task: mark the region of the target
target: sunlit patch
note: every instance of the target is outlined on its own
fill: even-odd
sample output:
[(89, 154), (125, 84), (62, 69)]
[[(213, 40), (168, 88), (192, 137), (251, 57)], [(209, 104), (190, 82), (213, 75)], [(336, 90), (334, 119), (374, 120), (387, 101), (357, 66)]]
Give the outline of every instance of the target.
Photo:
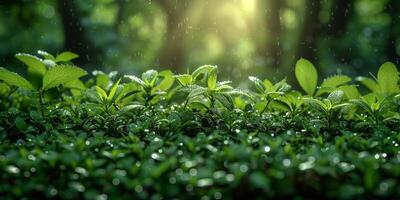
[(243, 9), (246, 13), (254, 13), (256, 8), (256, 0), (241, 0), (241, 2)]

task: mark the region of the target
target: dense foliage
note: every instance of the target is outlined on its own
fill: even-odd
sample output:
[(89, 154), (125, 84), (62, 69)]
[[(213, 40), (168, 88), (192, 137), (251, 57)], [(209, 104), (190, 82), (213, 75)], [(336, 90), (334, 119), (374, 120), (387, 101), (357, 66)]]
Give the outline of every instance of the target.
[(313, 64), (305, 59), (300, 59), (295, 66), (295, 75), (303, 92), (294, 90), (283, 80), (276, 83), (253, 76), (248, 78), (254, 87), (249, 89), (237, 89), (228, 81), (218, 82), (218, 67), (209, 65), (201, 66), (191, 73), (175, 75), (170, 71), (149, 70), (138, 76), (94, 71), (91, 77), (83, 77), (88, 73), (70, 62), (79, 56), (68, 51), (55, 56), (43, 51), (38, 51), (41, 58), (27, 54), (17, 54), (16, 58), (27, 66), (26, 78), (4, 68), (0, 68), (0, 139), (0, 199), (174, 199), (256, 199), (297, 197), (297, 199), (353, 199), (400, 198), (400, 100), (399, 73), (395, 65), (389, 62), (383, 64), (372, 78), (358, 77), (354, 80), (346, 75), (336, 74), (321, 81)]

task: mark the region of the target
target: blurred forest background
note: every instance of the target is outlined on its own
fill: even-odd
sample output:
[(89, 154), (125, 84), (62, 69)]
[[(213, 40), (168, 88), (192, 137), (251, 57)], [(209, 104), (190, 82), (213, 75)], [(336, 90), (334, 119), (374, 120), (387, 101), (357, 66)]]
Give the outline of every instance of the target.
[(168, 68), (175, 72), (184, 73), (204, 64), (218, 65), (222, 76), (226, 79), (246, 81), (248, 75), (256, 75), (262, 78), (278, 79), (286, 77), (293, 83), (293, 67), (296, 60), (301, 57), (311, 60), (323, 76), (339, 73), (353, 75), (368, 75), (368, 72), (375, 72), (384, 61), (391, 61), (400, 66), (400, 0), (81, 0), (0, 0), (0, 65), (16, 70), (23, 69), (23, 65), (14, 59), (14, 53), (21, 52), (36, 54), (37, 50), (44, 50), (53, 53), (69, 50), (82, 55), (77, 61), (78, 65), (89, 70), (99, 68), (105, 71), (120, 70), (126, 73), (139, 73), (149, 68), (162, 69)]

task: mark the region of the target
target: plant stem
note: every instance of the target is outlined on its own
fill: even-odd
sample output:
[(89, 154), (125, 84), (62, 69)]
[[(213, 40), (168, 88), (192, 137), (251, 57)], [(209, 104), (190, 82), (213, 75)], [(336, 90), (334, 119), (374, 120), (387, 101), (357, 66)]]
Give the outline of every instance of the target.
[(44, 110), (44, 106), (43, 91), (41, 90), (39, 90), (39, 109), (43, 119), (44, 118), (45, 118)]
[(269, 105), (272, 100), (269, 98), (267, 98), (267, 102), (265, 107), (264, 108), (261, 112), (260, 114), (263, 114), (265, 112)]
[(188, 97), (185, 101), (183, 109), (185, 110), (189, 101)]

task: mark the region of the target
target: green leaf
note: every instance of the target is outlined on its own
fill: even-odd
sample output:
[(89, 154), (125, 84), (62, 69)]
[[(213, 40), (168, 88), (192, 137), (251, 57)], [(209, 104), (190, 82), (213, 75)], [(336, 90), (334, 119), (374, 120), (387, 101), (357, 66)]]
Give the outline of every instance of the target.
[(250, 81), (251, 81), (255, 84), (255, 88), (257, 89), (259, 93), (264, 93), (266, 89), (263, 82), (259, 79), (258, 78), (253, 76), (250, 76), (248, 77)]
[(108, 96), (106, 92), (100, 87), (99, 86), (95, 86), (95, 88), (99, 97), (102, 99), (107, 99), (107, 95)]
[(195, 70), (192, 74), (192, 79), (195, 80), (202, 74), (207, 74), (212, 70), (215, 68), (217, 68), (217, 66), (208, 65), (204, 65), (200, 67)]
[(107, 90), (110, 82), (110, 77), (109, 79), (108, 75), (101, 71), (96, 70), (91, 73), (96, 77), (96, 85), (106, 90), (106, 88)]
[(215, 96), (214, 96), (216, 100), (220, 102), (223, 106), (230, 110), (232, 110), (234, 108), (234, 104), (233, 100), (231, 96), (227, 94), (215, 94)]
[(162, 77), (162, 81), (155, 87), (155, 90), (158, 90), (165, 91), (171, 88), (173, 84), (175, 79), (172, 72), (170, 70), (166, 70), (159, 73), (159, 77)]
[(194, 89), (190, 90), (190, 93), (189, 93), (187, 98), (193, 98), (197, 96), (202, 95), (206, 92), (206, 88), (200, 87), (196, 87), (198, 88), (192, 88)]
[(370, 106), (365, 100), (357, 99), (354, 99), (350, 100), (351, 103), (362, 109), (372, 115), (373, 113), (373, 112)]
[(86, 89), (86, 87), (84, 83), (80, 80), (79, 79), (75, 79), (75, 80), (68, 82), (64, 84), (64, 87), (69, 88), (71, 89), (71, 93), (75, 96), (76, 96), (80, 95), (82, 91)]
[(46, 68), (45, 65), (40, 58), (37, 57), (29, 54), (21, 53), (19, 53), (15, 55), (15, 57), (26, 65), (28, 66), (28, 73), (31, 74), (38, 74), (43, 76), (46, 72)]
[(33, 90), (34, 90), (33, 86), (24, 78), (16, 73), (10, 71), (2, 67), (0, 67), (0, 80), (1, 80), (10, 85), (16, 86), (22, 88)]
[(45, 74), (43, 78), (43, 84), (42, 89), (45, 90), (55, 87), (59, 85), (64, 84), (79, 78), (87, 74), (88, 73), (84, 70), (80, 68), (74, 66), (68, 65), (59, 65), (48, 70)]
[(337, 104), (341, 102), (342, 101), (344, 96), (344, 92), (340, 90), (336, 90), (332, 92), (331, 92), (327, 98), (332, 104)]
[(63, 52), (57, 55), (55, 61), (58, 62), (66, 62), (70, 61), (79, 57), (80, 56), (72, 52), (66, 51), (67, 52)]
[(23, 118), (19, 117), (16, 117), (15, 122), (15, 124), (18, 130), (22, 132), (24, 132), (28, 127), (28, 126)]
[(378, 84), (372, 79), (371, 78), (363, 77), (357, 77), (356, 80), (360, 82), (366, 87), (373, 92), (377, 92), (379, 88)]
[(129, 79), (139, 86), (141, 86), (143, 88), (147, 87), (146, 83), (144, 81), (137, 77), (133, 75), (125, 75), (124, 77)]
[(302, 58), (297, 61), (295, 68), (295, 74), (298, 81), (300, 85), (307, 94), (312, 95), (314, 94), (317, 84), (318, 75), (316, 70), (313, 64), (309, 61), (305, 59)]
[(108, 100), (112, 100), (114, 97), (117, 91), (119, 85), (120, 79), (118, 81), (114, 83), (110, 90), (109, 94), (107, 98)]
[(176, 75), (174, 76), (177, 80), (180, 85), (185, 86), (192, 84), (192, 76), (188, 74), (184, 74), (182, 75)]
[(360, 95), (360, 94), (356, 86), (352, 85), (345, 85), (338, 87), (338, 89), (343, 91), (344, 92), (347, 99), (355, 99), (359, 97)]
[(322, 94), (331, 92), (337, 88), (338, 86), (343, 85), (350, 82), (351, 80), (351, 78), (347, 76), (343, 75), (335, 75), (325, 79), (321, 85), (320, 89), (317, 92), (316, 96), (322, 95)]
[(325, 105), (325, 103), (317, 99), (309, 98), (304, 98), (304, 102), (308, 104), (314, 108), (320, 111), (321, 112), (326, 112), (328, 108), (327, 109), (327, 105)]
[(347, 83), (351, 81), (351, 78), (345, 75), (335, 75), (328, 78), (324, 79), (323, 84), (322, 82), (321, 87), (330, 87), (335, 88), (339, 86)]
[(399, 89), (398, 83), (399, 81), (399, 73), (396, 67), (393, 63), (389, 62), (385, 62), (380, 68), (378, 72), (377, 77), (378, 84), (382, 93), (387, 94), (391, 94), (397, 92)]
[(54, 61), (55, 61), (55, 57), (49, 53), (45, 51), (41, 50), (37, 50), (39, 51), (37, 53), (46, 59), (48, 59)]
[(209, 71), (208, 76), (207, 82), (208, 84), (208, 89), (213, 90), (216, 88), (217, 84), (217, 68), (213, 68), (213, 69)]
[(153, 87), (156, 81), (158, 76), (158, 72), (155, 70), (148, 70), (142, 74), (142, 79), (146, 84), (151, 86), (152, 87)]

